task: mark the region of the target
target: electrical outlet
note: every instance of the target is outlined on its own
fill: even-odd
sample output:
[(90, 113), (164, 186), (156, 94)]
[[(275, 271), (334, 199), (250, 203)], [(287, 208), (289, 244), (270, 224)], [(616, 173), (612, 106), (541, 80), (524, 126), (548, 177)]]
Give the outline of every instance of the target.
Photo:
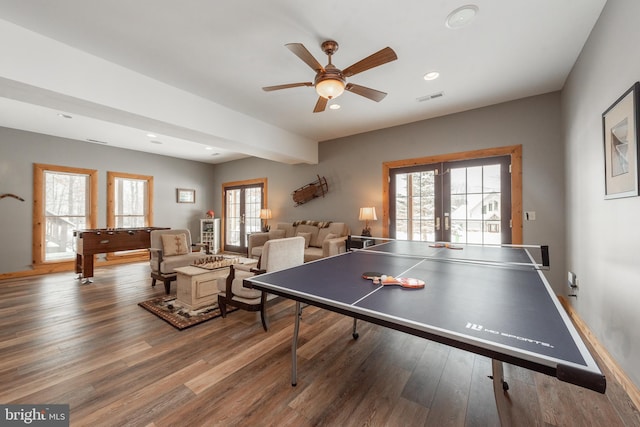
[(525, 217), (526, 221), (535, 221), (536, 219), (536, 212), (534, 211), (526, 211), (525, 213)]

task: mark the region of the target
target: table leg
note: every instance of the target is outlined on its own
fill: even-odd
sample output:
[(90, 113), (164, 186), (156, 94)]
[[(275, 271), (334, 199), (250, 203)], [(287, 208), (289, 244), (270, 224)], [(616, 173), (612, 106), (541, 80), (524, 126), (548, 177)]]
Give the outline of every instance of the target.
[(502, 426), (512, 426), (511, 407), (511, 402), (507, 392), (508, 388), (508, 384), (504, 380), (503, 365), (501, 361), (493, 359), (492, 362), (492, 375), (494, 394), (497, 409), (501, 425)]
[(353, 336), (354, 340), (357, 340), (359, 336), (359, 335), (357, 331), (357, 318), (354, 317), (353, 322), (352, 338)]
[(296, 308), (294, 332), (292, 344), (292, 378), (291, 382), (292, 386), (297, 386), (297, 345), (299, 330), (299, 326), (302, 313), (301, 303), (298, 301), (296, 301)]

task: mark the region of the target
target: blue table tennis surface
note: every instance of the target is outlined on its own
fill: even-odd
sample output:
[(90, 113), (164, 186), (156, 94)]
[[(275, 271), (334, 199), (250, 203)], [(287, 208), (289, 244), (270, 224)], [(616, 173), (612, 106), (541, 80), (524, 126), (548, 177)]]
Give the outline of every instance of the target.
[[(526, 249), (495, 246), (464, 246), (460, 249), (437, 248), (424, 242), (390, 241), (361, 251), (350, 252), (288, 269), (256, 276), (251, 282), (255, 288), (391, 327), (555, 376), (569, 376), (569, 381), (604, 393), (604, 378), (543, 275), (537, 268), (521, 266), (534, 262)], [(425, 288), (415, 289), (379, 285), (361, 277), (364, 272), (377, 272), (396, 277), (407, 277), (425, 280)], [(559, 375), (558, 366), (564, 367)]]

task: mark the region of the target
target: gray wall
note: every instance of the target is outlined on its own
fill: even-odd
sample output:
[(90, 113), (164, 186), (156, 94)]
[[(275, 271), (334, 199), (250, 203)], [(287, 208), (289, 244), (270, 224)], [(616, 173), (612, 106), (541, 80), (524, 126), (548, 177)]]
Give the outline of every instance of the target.
[[(154, 176), (154, 225), (175, 228), (190, 228), (196, 242), (199, 237), (199, 220), (213, 204), (211, 190), (213, 167), (203, 163), (181, 160), (129, 150), (123, 150), (101, 145), (70, 140), (39, 134), (14, 130), (0, 127), (0, 194), (12, 193), (24, 198), (24, 203), (9, 197), (0, 201), (0, 273), (30, 270), (32, 260), (33, 163), (41, 163), (98, 170), (98, 227), (106, 227), (106, 172), (111, 171)], [(176, 204), (176, 187), (196, 189), (196, 204)]]
[[(274, 214), (273, 222), (303, 219), (345, 221), (354, 233), (359, 233), (363, 225), (358, 219), (359, 207), (374, 205), (380, 218), (382, 213), (382, 162), (519, 144), (523, 145), (523, 207), (525, 211), (536, 211), (537, 221), (524, 222), (524, 242), (532, 244), (550, 244), (552, 269), (547, 276), (558, 293), (565, 293), (566, 272), (564, 258), (564, 155), (560, 122), (560, 93), (551, 93), (457, 114), (320, 143), (319, 165), (286, 166), (254, 158), (236, 161), (215, 166), (215, 183), (262, 177), (268, 178), (268, 203)], [(324, 197), (294, 208), (291, 191), (316, 179), (316, 175), (326, 176), (330, 192)], [(372, 224), (372, 234), (380, 234), (382, 227), (380, 220)], [(214, 199), (222, 201), (219, 185)], [(220, 210), (221, 201), (215, 209)]]
[(578, 277), (580, 286), (577, 298), (571, 301), (580, 316), (635, 383), (640, 388), (640, 311), (637, 306), (640, 299), (640, 228), (637, 223), (640, 212), (640, 197), (610, 200), (604, 200), (604, 157), (601, 116), (605, 110), (640, 78), (640, 58), (638, 54), (640, 3), (636, 0), (609, 0), (606, 5), (567, 82), (562, 95), (563, 126), (566, 140), (567, 221), (567, 265)]

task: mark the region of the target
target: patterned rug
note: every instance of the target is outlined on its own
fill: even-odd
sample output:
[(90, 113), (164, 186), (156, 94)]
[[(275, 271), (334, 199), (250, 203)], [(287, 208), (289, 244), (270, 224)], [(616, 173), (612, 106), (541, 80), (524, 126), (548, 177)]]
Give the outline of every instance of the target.
[[(195, 310), (191, 310), (183, 307), (181, 303), (177, 301), (175, 294), (154, 298), (137, 304), (144, 308), (167, 322), (176, 328), (182, 330), (201, 323), (221, 316), (217, 301), (208, 306)], [(237, 309), (230, 307), (226, 312), (229, 313)]]

